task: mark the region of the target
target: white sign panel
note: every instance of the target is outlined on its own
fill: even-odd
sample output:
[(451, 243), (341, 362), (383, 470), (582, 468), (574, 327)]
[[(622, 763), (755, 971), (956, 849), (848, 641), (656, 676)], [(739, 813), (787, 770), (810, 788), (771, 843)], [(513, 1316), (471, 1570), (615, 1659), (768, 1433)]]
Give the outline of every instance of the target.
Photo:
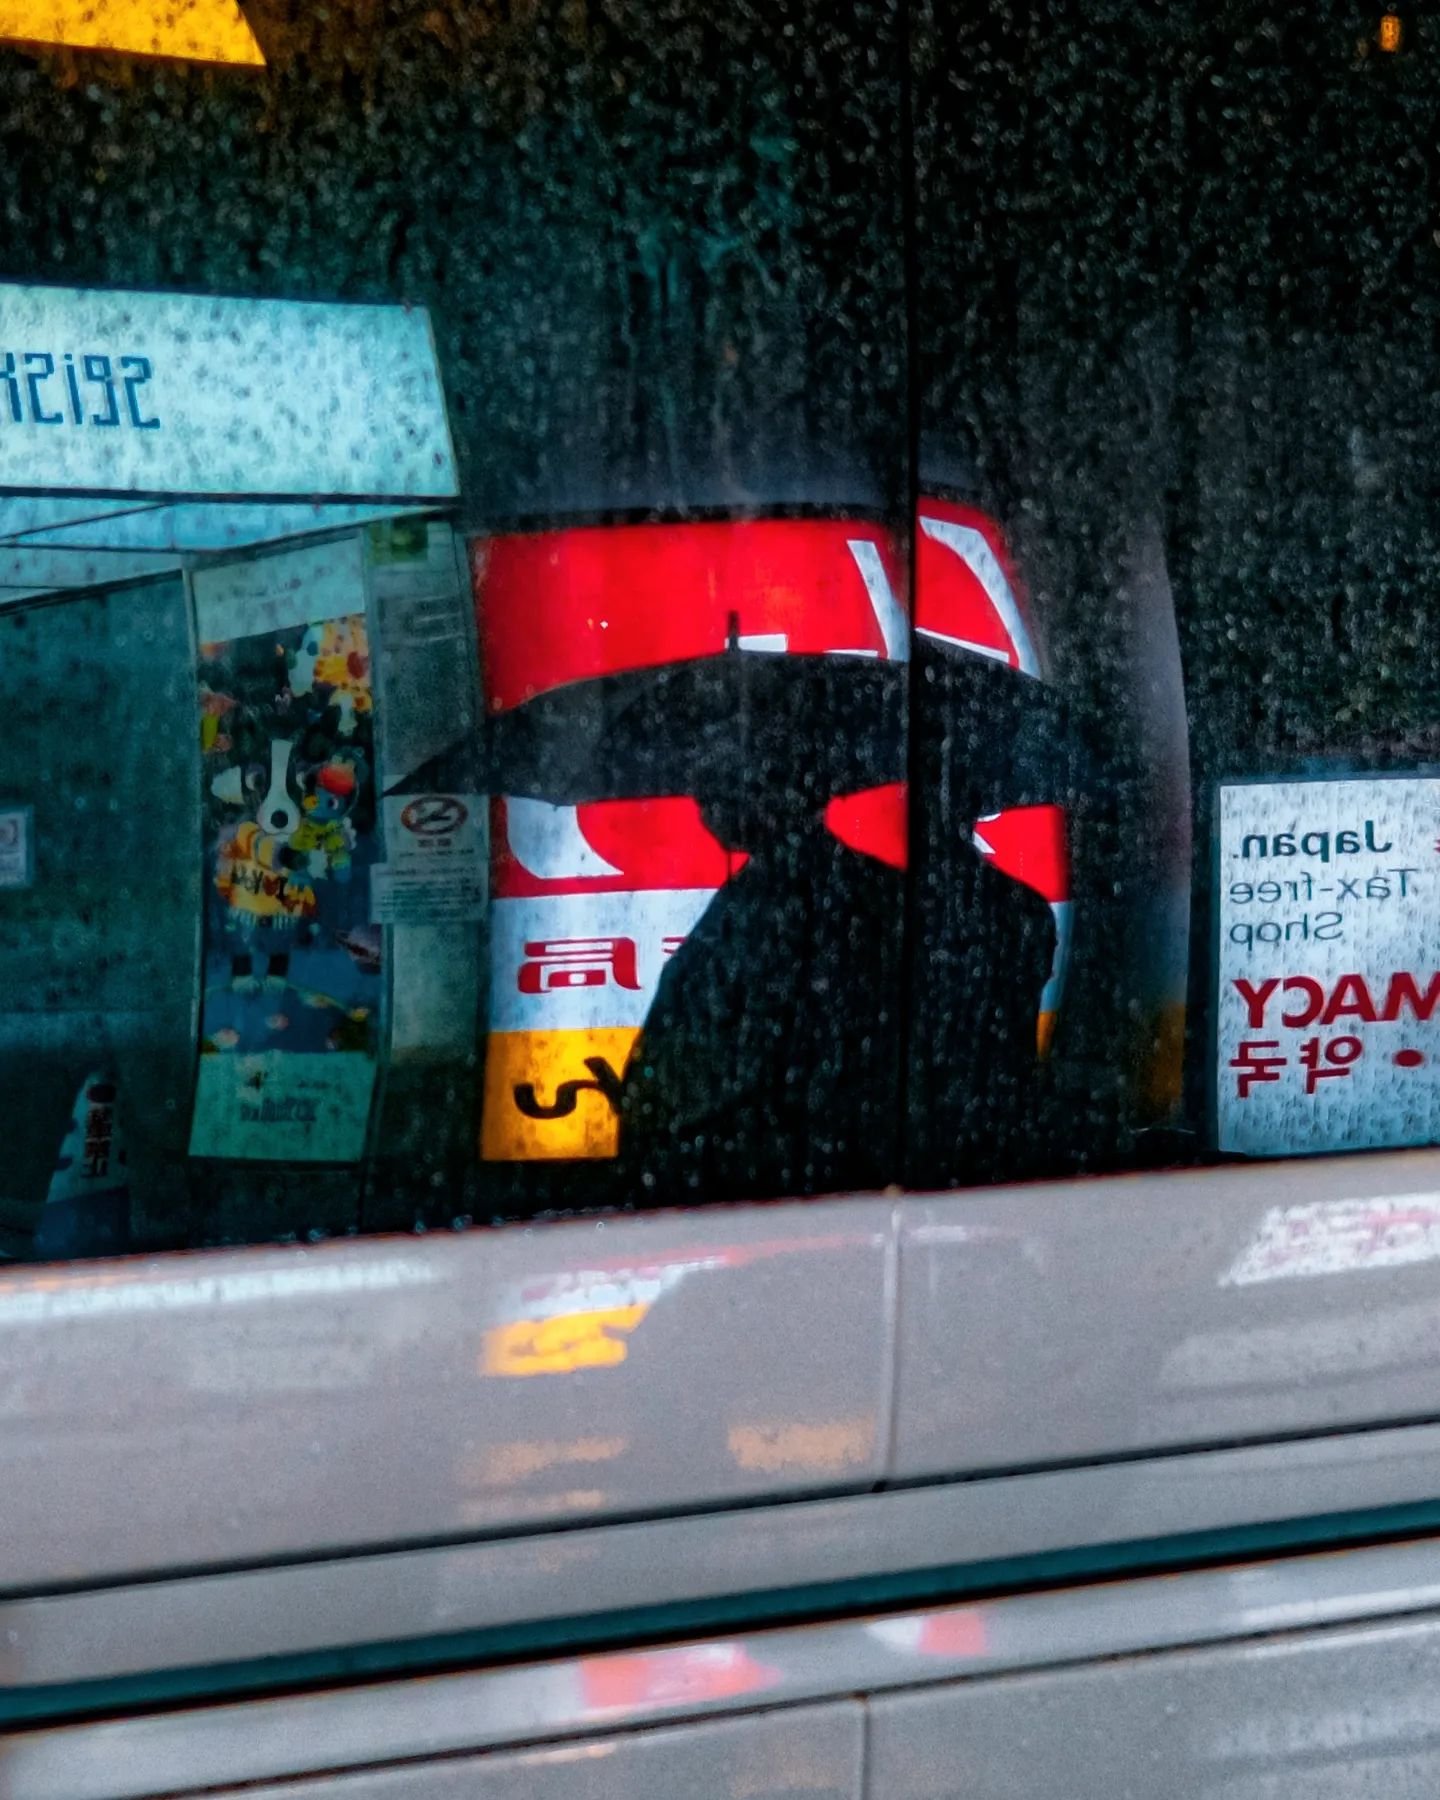
[(1271, 1155), (1424, 1144), (1440, 1140), (1440, 779), (1370, 778), (1226, 786), (1219, 793), (1216, 1104), (1219, 1146), (1223, 1151)]
[(630, 890), (610, 893), (502, 898), (492, 904), (490, 925), (491, 961), (490, 1026), (493, 1032), (592, 1031), (643, 1026), (667, 966), (714, 898), (713, 888)]
[(423, 310), (0, 284), (0, 490), (61, 489), (203, 497), (449, 498), (457, 492), (453, 455), (427, 315)]
[(0, 890), (14, 890), (30, 887), (33, 877), (31, 850), (32, 808), (25, 807), (0, 807)]
[(392, 925), (468, 922), (483, 918), (488, 890), (488, 863), (482, 823), (486, 801), (476, 794), (434, 794), (384, 798), (384, 833), (388, 861), (371, 871), (372, 921)]
[(348, 536), (197, 570), (192, 577), (198, 638), (202, 644), (282, 631), (293, 626), (365, 613), (366, 602), (364, 568), (359, 538)]

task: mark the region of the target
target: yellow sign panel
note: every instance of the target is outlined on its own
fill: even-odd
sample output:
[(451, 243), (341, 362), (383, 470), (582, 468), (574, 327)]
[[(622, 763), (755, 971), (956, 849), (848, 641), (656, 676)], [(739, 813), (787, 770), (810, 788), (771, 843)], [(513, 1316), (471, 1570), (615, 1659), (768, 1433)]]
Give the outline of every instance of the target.
[(0, 0), (0, 40), (101, 50), (208, 63), (263, 66), (266, 58), (235, 0)]
[(637, 1027), (491, 1033), (487, 1043), (481, 1140), (482, 1159), (492, 1161), (523, 1161), (615, 1158), (619, 1147), (618, 1098), (621, 1078), (640, 1033)]

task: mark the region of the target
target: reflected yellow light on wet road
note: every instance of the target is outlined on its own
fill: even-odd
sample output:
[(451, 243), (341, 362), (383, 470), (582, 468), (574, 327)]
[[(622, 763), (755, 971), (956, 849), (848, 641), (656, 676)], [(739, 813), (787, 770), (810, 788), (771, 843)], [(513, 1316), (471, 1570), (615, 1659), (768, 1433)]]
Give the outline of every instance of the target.
[(628, 1338), (651, 1309), (648, 1301), (591, 1311), (564, 1314), (546, 1319), (517, 1320), (486, 1332), (480, 1366), (485, 1375), (527, 1376), (567, 1373), (582, 1369), (613, 1366), (624, 1362), (628, 1353)]

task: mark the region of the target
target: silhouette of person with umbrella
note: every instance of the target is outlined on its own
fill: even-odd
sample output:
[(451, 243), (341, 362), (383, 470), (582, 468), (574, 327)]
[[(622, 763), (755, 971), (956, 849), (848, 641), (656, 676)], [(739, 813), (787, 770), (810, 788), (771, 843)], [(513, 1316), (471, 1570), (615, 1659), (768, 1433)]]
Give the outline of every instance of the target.
[[(690, 795), (737, 868), (668, 965), (621, 1086), (617, 1199), (732, 1197), (880, 1186), (899, 1175), (907, 906), (905, 873), (843, 845), (825, 825), (826, 806), (834, 796), (907, 779), (910, 666), (900, 661), (740, 650), (733, 621), (726, 653), (568, 684), (490, 718), (488, 751), (497, 790), (570, 805), (605, 799)], [(999, 1107), (1023, 1114), (1036, 1067), (1035, 1016), (1054, 944), (1052, 915), (1041, 898), (991, 869), (962, 832), (937, 857), (932, 846), (922, 877), (954, 890), (944, 912), (946, 942), (908, 945), (919, 983), (942, 984), (936, 1053), (948, 1059), (946, 1093), (961, 1096), (978, 1145)], [(967, 768), (976, 808), (1054, 798), (1060, 726), (1041, 686), (982, 659), (929, 647), (918, 641), (916, 673), (935, 718), (983, 720)]]
[(835, 792), (866, 778), (870, 756), (900, 742), (900, 710), (886, 723), (875, 664), (845, 666), (839, 658), (788, 684), (784, 657), (771, 656), (763, 668), (737, 669), (737, 686), (756, 679), (767, 688), (763, 709), (742, 701), (731, 717), (732, 752), (697, 771), (693, 791), (704, 824), (740, 865), (665, 970), (622, 1086), (620, 1188), (704, 1198), (741, 1194), (812, 1193), (842, 1185), (875, 1186), (894, 1175), (897, 1159), (904, 874), (845, 846), (827, 828), (824, 811)]

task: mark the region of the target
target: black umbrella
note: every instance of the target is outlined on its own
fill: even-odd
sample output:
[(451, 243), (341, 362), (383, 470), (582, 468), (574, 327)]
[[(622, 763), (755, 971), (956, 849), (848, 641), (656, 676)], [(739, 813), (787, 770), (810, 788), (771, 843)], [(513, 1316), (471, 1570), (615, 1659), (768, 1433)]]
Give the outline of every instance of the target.
[(831, 794), (896, 779), (904, 761), (904, 671), (876, 660), (734, 651), (565, 685), (489, 719), (489, 757), (498, 791), (563, 803), (710, 792), (757, 770)]
[(922, 736), (965, 764), (967, 779), (1002, 792), (1006, 805), (1053, 799), (1064, 782), (1064, 728), (1055, 691), (999, 663), (919, 637), (915, 665), (849, 656), (736, 651), (566, 684), (488, 718), (485, 758), (493, 791), (570, 805), (600, 800), (723, 793), (742, 780), (803, 789), (822, 798), (906, 779), (909, 772), (908, 715)]
[(1031, 789), (1051, 800), (1062, 776), (1066, 735), (1056, 691), (995, 661), (919, 637), (913, 671), (909, 664), (835, 655), (732, 652), (565, 684), (488, 719), (486, 756), (496, 791), (573, 806), (589, 801), (717, 792), (760, 769), (777, 783), (797, 783), (830, 796), (903, 780), (909, 771), (906, 718), (928, 738), (940, 734), (966, 763), (969, 777), (1013, 790), (1009, 805), (1024, 805)]
[(944, 784), (950, 804), (961, 811), (972, 805), (985, 809), (1065, 802), (1078, 785), (1075, 736), (1065, 701), (1055, 685), (1017, 672), (1008, 664), (919, 633), (912, 639), (914, 659), (908, 718), (911, 743), (911, 770), (924, 790)]

